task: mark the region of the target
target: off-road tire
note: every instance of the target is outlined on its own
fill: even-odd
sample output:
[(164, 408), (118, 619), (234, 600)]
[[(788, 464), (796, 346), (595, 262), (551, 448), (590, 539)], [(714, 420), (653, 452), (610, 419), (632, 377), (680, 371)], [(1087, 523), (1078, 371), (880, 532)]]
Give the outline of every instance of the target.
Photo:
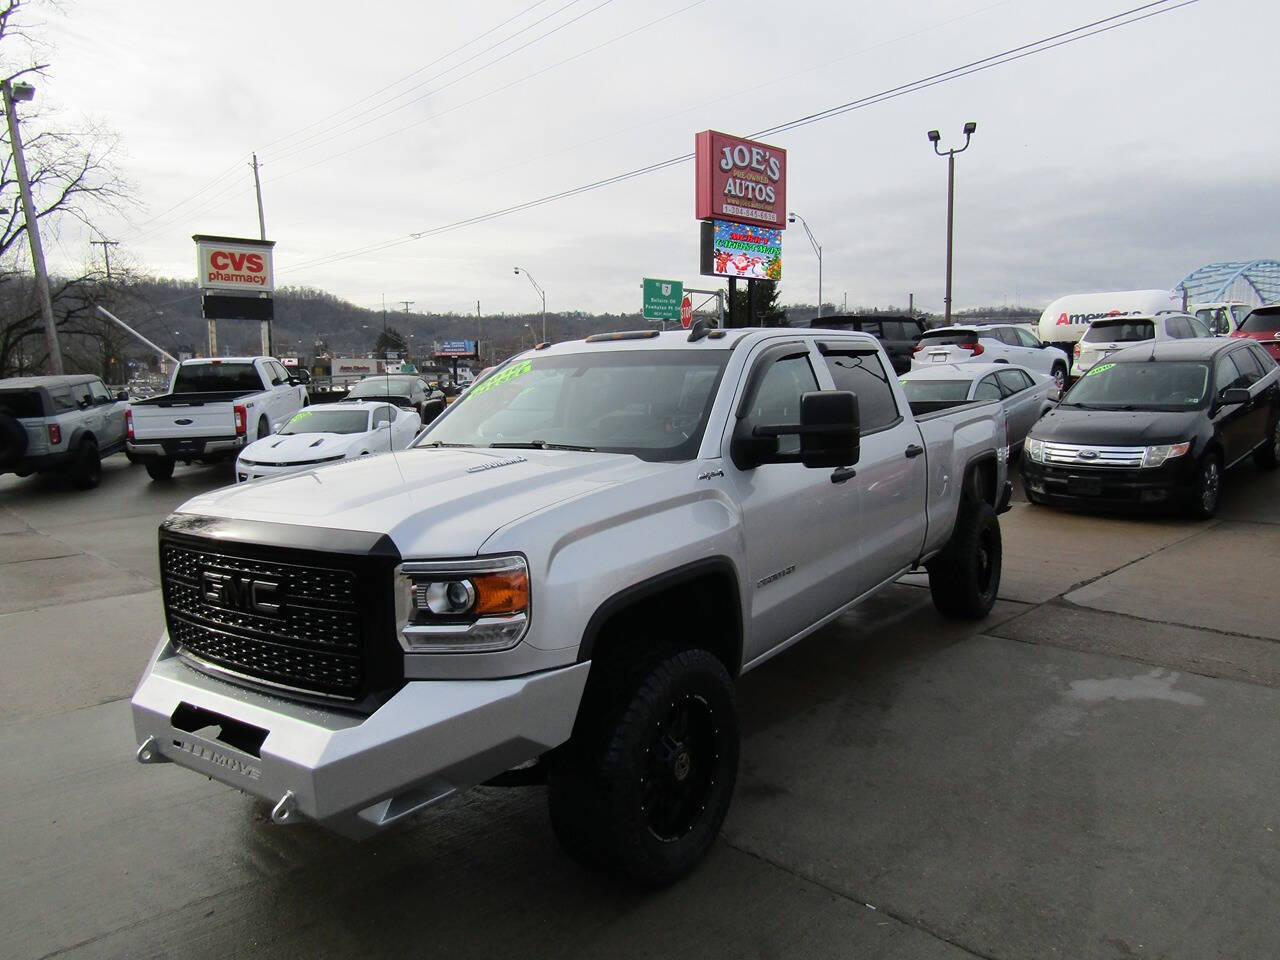
[(16, 417), (6, 413), (0, 415), (0, 468), (7, 468), (19, 462), (26, 452), (29, 442), (29, 438), (23, 426)]
[(143, 462), (150, 479), (154, 481), (165, 481), (172, 478), (175, 465), (174, 459), (166, 457), (148, 457)]
[(93, 489), (99, 485), (101, 478), (101, 460), (99, 451), (96, 441), (91, 438), (85, 438), (80, 445), (72, 465), (68, 470), (68, 475), (75, 486), (80, 489)]
[(1280, 416), (1277, 416), (1272, 422), (1263, 445), (1254, 451), (1253, 455), (1255, 463), (1259, 469), (1268, 470), (1273, 470), (1280, 466)]
[(687, 649), (641, 662), (607, 667), (589, 683), (573, 739), (559, 753), (549, 769), (548, 796), (552, 829), (563, 848), (577, 860), (600, 868), (619, 879), (644, 886), (668, 885), (690, 871), (715, 841), (729, 806), (736, 778), (739, 746), (739, 728), (732, 681), (721, 661), (703, 649)]
[(258, 422), (256, 439), (262, 439), (270, 435), (270, 426), (266, 417), (260, 417)]
[(976, 620), (987, 616), (998, 595), (1002, 566), (1002, 543), (998, 518), (993, 508), (985, 502), (963, 501), (951, 539), (942, 552), (926, 564), (931, 594), (936, 609), (944, 616), (956, 619)]
[(1220, 504), (1223, 475), (1222, 460), (1217, 452), (1211, 450), (1203, 456), (1197, 468), (1195, 481), (1189, 505), (1189, 512), (1195, 519), (1208, 520), (1215, 515)]

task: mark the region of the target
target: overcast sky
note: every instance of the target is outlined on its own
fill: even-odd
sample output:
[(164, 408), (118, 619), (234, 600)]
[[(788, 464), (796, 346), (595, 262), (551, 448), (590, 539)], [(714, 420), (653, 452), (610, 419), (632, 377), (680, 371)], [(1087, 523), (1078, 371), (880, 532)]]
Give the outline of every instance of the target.
[[(77, 0), (43, 17), (53, 67), (39, 85), (40, 101), (101, 120), (120, 134), (140, 207), (102, 226), (138, 267), (163, 276), (194, 277), (193, 233), (257, 236), (250, 150), (260, 155), (268, 236), (276, 241), (277, 284), (314, 285), (366, 306), (412, 299), (416, 311), (531, 310), (537, 294), (511, 267), (523, 265), (546, 287), (549, 310), (635, 310), (646, 274), (710, 287), (698, 270), (692, 162), (522, 213), (320, 267), (310, 261), (485, 213), (690, 152), (695, 131), (711, 128), (744, 135), (1117, 13), (1141, 0), (926, 0), (897, 4), (866, 0), (695, 2), (691, 0), (497, 0), (491, 2), (278, 0), (200, 4), (158, 0)], [(944, 144), (960, 144), (965, 121), (979, 123), (969, 151), (957, 158), (955, 305), (1038, 303), (1068, 292), (1171, 286), (1206, 262), (1280, 255), (1275, 202), (1280, 195), (1280, 128), (1272, 122), (1279, 5), (1251, 0), (1203, 0), (1163, 16), (769, 138), (789, 152), (788, 198), (824, 246), (824, 295), (829, 303), (904, 304), (910, 291), (923, 309), (941, 310), (945, 259), (946, 162), (933, 154), (924, 132), (941, 128)], [(817, 258), (796, 226), (785, 231), (783, 302), (817, 300)], [(55, 268), (76, 266), (89, 254), (88, 237), (67, 228), (49, 247)]]

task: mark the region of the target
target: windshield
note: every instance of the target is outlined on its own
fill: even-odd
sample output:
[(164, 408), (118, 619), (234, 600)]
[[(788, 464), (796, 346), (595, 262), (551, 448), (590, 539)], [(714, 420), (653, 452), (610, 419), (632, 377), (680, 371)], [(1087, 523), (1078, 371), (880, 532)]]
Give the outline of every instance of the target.
[(979, 339), (976, 330), (961, 331), (949, 330), (951, 331), (927, 332), (920, 337), (919, 344), (926, 346), (937, 346), (957, 344), (969, 344), (974, 343)]
[(1239, 330), (1247, 332), (1272, 332), (1280, 330), (1280, 310), (1272, 309), (1256, 309), (1239, 325)]
[(597, 352), (558, 356), (537, 356), (515, 361), (481, 380), (420, 438), (417, 447), (434, 445), (567, 447), (632, 454), (644, 460), (665, 461), (686, 460), (695, 457), (728, 354), (727, 350)]
[(173, 393), (235, 391), (258, 391), (263, 389), (262, 379), (252, 363), (237, 363), (216, 362), (184, 365), (179, 367), (173, 386)]
[(1180, 361), (1135, 361), (1100, 364), (1090, 369), (1068, 392), (1061, 405), (1119, 409), (1173, 410), (1194, 408), (1206, 402), (1210, 367), (1204, 362)]
[(318, 433), (349, 434), (362, 433), (369, 429), (369, 413), (365, 410), (342, 410), (334, 409), (322, 410), (308, 409), (295, 414), (278, 433), (282, 435), (288, 435)]
[(901, 383), (909, 403), (963, 401), (967, 399), (971, 381), (962, 380), (903, 379)]
[(1126, 319), (1124, 320), (1098, 320), (1093, 322), (1083, 336), (1084, 342), (1136, 342), (1154, 338), (1154, 323), (1150, 320), (1140, 320)]
[(413, 378), (401, 377), (389, 377), (379, 376), (363, 380), (353, 386), (348, 393), (348, 397), (353, 398), (366, 397), (409, 396)]

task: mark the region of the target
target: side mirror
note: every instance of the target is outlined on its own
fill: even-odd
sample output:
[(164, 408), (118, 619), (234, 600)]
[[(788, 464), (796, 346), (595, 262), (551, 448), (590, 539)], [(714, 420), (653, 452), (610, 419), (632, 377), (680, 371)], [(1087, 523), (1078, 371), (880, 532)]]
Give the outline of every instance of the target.
[[(860, 424), (857, 396), (849, 391), (816, 391), (803, 394), (800, 400), (800, 424), (764, 425), (747, 428), (745, 420), (740, 420), (731, 445), (731, 456), (736, 466), (743, 470), (769, 463), (802, 463), (805, 467), (816, 468), (850, 466), (858, 462), (860, 454)], [(800, 454), (779, 454), (778, 437), (800, 435)]]
[(116, 395), (115, 399), (118, 401), (129, 401), (129, 396), (127, 391), (121, 390)]
[(1220, 403), (1223, 405), (1235, 405), (1250, 403), (1251, 397), (1250, 392), (1244, 388), (1226, 388), (1220, 395)]

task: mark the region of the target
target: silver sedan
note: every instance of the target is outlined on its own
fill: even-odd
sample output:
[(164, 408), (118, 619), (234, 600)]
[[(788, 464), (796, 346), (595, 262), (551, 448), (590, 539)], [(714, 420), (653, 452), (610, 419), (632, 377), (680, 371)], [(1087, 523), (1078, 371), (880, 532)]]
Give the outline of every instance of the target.
[(900, 382), (915, 414), (920, 415), (969, 402), (992, 400), (1001, 401), (1006, 413), (1010, 457), (1016, 456), (1033, 424), (1056, 405), (1060, 391), (1053, 377), (1015, 364), (965, 362), (932, 364), (911, 371), (901, 377)]

